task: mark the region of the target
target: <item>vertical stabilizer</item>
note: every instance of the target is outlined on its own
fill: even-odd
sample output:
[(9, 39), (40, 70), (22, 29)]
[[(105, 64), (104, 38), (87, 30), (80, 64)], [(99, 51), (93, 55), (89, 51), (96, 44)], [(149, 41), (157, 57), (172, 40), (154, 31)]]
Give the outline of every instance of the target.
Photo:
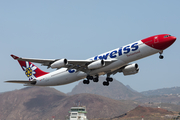
[(14, 59), (18, 61), (21, 67), (25, 73), (25, 74), (29, 79), (30, 80), (31, 80), (44, 75), (47, 74), (49, 73), (47, 72), (45, 72), (40, 69), (32, 63), (27, 61), (21, 61), (17, 59), (20, 58), (14, 55), (11, 55)]

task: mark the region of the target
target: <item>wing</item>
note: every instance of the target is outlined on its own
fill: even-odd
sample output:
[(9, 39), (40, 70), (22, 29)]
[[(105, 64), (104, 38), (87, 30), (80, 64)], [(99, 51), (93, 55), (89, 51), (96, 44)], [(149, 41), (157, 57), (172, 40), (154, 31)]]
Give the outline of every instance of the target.
[(39, 63), (45, 66), (49, 66), (50, 65), (57, 60), (55, 59), (43, 59), (29, 58), (24, 58), (18, 57), (14, 55), (11, 55), (11, 57), (12, 57), (16, 60), (22, 61), (26, 61), (30, 62)]
[[(52, 67), (50, 68), (56, 68), (58, 69), (62, 67), (69, 68), (66, 70), (75, 69), (78, 71), (81, 71), (86, 72), (90, 69), (87, 68), (87, 66), (94, 62), (96, 61), (92, 60), (75, 60), (59, 59), (44, 59), (28, 58), (24, 58), (18, 57), (14, 55), (11, 55), (15, 60), (26, 61), (37, 63), (39, 63), (44, 66), (47, 66), (48, 68)], [(103, 62), (107, 63), (104, 65), (108, 65), (113, 62), (117, 60), (115, 59), (111, 60), (103, 60)]]

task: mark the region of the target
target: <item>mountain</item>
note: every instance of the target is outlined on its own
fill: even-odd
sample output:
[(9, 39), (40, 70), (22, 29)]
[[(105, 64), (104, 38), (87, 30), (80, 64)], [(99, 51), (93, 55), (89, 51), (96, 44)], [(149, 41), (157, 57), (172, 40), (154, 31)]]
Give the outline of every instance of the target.
[(125, 101), (115, 100), (105, 97), (86, 93), (69, 96), (61, 92), (60, 92), (53, 88), (47, 87), (27, 87), (23, 89), (7, 92), (0, 94), (0, 120), (33, 120), (44, 119), (42, 120), (52, 119), (52, 116), (55, 116), (55, 119), (65, 119), (66, 116), (71, 107), (75, 106), (75, 103), (79, 103), (79, 102), (87, 108), (87, 112), (88, 119), (97, 118), (110, 118), (123, 114), (128, 111), (136, 107), (137, 106), (134, 102), (130, 101)]
[(130, 101), (123, 101), (115, 100), (105, 97), (97, 95), (95, 95), (87, 93), (81, 93), (83, 94), (79, 94), (68, 97), (70, 98), (65, 99), (66, 104), (67, 102), (68, 108), (72, 107), (74, 102), (76, 102), (76, 104), (79, 100), (81, 104), (86, 106), (88, 114), (87, 115), (88, 119), (97, 118), (111, 118), (112, 116), (116, 116), (120, 114), (122, 114), (130, 110), (131, 110), (137, 106), (134, 102)]
[(100, 77), (99, 80), (100, 81), (96, 83), (91, 81), (90, 80), (90, 84), (87, 85), (83, 84), (83, 81), (79, 82), (79, 84), (74, 87), (70, 93), (67, 94), (69, 95), (73, 95), (83, 93), (89, 93), (103, 96), (117, 100), (131, 100), (143, 97), (143, 95), (139, 93), (132, 90), (131, 90), (125, 86), (120, 82), (114, 79), (113, 82), (111, 82), (109, 86), (103, 86), (102, 84), (104, 80), (105, 82), (105, 77)]
[(133, 89), (128, 85), (126, 85), (127, 88), (133, 92), (137, 92), (137, 91)]
[(26, 88), (19, 90), (12, 91), (0, 94), (0, 119), (3, 120), (18, 120), (23, 119), (23, 120), (27, 119), (29, 120), (33, 120), (33, 118), (39, 118), (43, 113), (47, 113), (50, 109), (46, 109), (52, 105), (54, 101), (55, 103), (64, 98), (66, 98), (66, 94), (60, 92), (52, 88), (42, 87), (26, 87)]
[(146, 96), (150, 96), (161, 95), (166, 95), (170, 94), (168, 95), (173, 94), (177, 94), (175, 95), (179, 94), (180, 96), (180, 87), (174, 87), (170, 88), (164, 88), (155, 90), (151, 90), (142, 92), (140, 93)]

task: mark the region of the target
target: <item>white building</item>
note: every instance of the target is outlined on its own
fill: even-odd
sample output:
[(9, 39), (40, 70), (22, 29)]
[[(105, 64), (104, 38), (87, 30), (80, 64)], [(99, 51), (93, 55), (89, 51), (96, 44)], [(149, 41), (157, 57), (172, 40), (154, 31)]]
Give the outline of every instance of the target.
[(86, 108), (85, 106), (81, 107), (71, 107), (71, 111), (69, 111), (70, 115), (67, 119), (68, 120), (88, 120), (86, 114), (87, 113)]

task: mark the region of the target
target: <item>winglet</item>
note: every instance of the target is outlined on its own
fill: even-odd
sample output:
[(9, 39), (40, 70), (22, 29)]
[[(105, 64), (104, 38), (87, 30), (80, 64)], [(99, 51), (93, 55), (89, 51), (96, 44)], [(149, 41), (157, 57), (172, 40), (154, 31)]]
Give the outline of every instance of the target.
[(20, 57), (14, 56), (16, 55), (11, 54), (11, 57), (16, 60)]

